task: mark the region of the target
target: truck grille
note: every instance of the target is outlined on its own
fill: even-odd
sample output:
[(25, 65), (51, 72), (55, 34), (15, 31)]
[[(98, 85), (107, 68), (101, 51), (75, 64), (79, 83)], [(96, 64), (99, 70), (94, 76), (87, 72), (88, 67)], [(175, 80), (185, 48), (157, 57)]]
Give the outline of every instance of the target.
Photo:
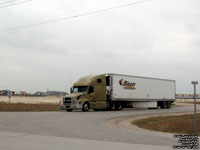
[(70, 105), (71, 103), (71, 98), (64, 98), (63, 103), (65, 105)]

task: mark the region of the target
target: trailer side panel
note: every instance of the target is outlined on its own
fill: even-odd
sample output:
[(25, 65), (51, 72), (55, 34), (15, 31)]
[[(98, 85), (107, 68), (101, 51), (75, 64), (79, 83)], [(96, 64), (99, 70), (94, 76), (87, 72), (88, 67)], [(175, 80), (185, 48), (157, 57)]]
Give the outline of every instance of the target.
[(138, 77), (134, 76), (130, 76), (114, 74), (110, 74), (112, 82), (111, 87), (112, 85), (111, 99), (115, 101), (115, 100), (126, 101), (157, 101), (162, 100), (160, 101), (168, 100), (172, 101), (175, 100), (175, 81), (173, 80), (169, 80), (152, 78)]

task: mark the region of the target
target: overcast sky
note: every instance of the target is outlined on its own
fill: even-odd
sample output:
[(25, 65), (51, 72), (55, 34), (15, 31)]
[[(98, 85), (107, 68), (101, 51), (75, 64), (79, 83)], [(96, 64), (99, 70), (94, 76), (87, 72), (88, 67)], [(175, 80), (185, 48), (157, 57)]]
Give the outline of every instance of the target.
[[(71, 84), (83, 75), (105, 73), (116, 73), (161, 78), (172, 79), (176, 80), (177, 93), (188, 93), (192, 92), (193, 88), (191, 84), (191, 80), (200, 80), (200, 0), (151, 0), (151, 1), (131, 6), (67, 20), (26, 28), (4, 32), (0, 32), (0, 89), (9, 89), (18, 91), (23, 90), (29, 92), (53, 90), (69, 91), (71, 73)], [(137, 2), (136, 0), (57, 0), (34, 0), (29, 2), (4, 8), (0, 8), (0, 30), (28, 24), (51, 20), (80, 14), (121, 5), (128, 3)], [(1, 3), (9, 0), (0, 0)], [(200, 87), (198, 87), (198, 93), (200, 93)], [(5, 5), (0, 4), (0, 7)]]

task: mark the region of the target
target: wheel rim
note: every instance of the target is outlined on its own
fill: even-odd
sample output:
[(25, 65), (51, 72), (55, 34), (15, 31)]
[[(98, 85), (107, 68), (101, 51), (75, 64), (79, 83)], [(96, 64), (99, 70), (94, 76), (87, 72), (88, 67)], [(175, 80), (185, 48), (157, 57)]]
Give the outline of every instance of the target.
[(116, 109), (115, 108), (115, 104), (112, 104), (112, 110)]
[(110, 109), (110, 103), (107, 103), (107, 108)]
[(167, 108), (167, 102), (164, 102), (163, 104), (164, 106), (162, 107)]
[(84, 110), (88, 110), (89, 108), (88, 104), (85, 104), (84, 106)]
[(118, 109), (120, 110), (122, 108), (121, 104), (119, 104)]
[(167, 107), (167, 108), (171, 108), (171, 102), (168, 102)]

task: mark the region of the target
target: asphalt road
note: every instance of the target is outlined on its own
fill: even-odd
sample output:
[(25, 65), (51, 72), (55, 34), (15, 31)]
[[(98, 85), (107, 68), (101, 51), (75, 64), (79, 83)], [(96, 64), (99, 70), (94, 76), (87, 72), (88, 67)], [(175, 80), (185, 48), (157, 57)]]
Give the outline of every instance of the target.
[[(166, 109), (146, 110), (146, 109), (122, 111), (110, 111), (88, 112), (0, 112), (0, 150), (14, 150), (18, 149), (22, 150), (29, 149), (49, 149), (67, 149), (85, 149), (123, 149), (142, 149), (172, 149), (172, 145), (177, 145), (177, 139), (174, 139), (173, 134), (167, 133), (154, 132), (142, 131), (137, 131), (106, 126), (105, 123), (108, 120), (115, 118), (126, 116), (131, 116), (135, 117), (147, 115), (168, 113), (181, 112), (188, 112), (193, 110), (192, 106), (188, 107), (173, 107), (170, 109)], [(200, 110), (198, 105), (198, 110)]]

